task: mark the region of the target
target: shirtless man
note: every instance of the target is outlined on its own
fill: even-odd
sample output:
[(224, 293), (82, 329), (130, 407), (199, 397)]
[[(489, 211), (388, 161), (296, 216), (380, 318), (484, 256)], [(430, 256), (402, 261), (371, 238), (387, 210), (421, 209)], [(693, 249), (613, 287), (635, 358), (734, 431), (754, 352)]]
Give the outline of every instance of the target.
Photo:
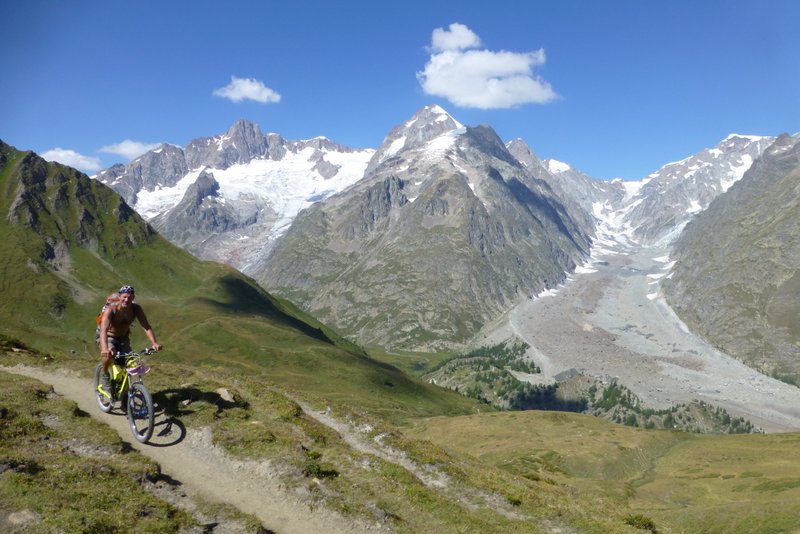
[(142, 307), (133, 302), (135, 297), (134, 288), (128, 284), (119, 289), (119, 299), (116, 305), (107, 306), (103, 313), (99, 331), (99, 342), (102, 360), (103, 380), (103, 388), (108, 392), (108, 369), (112, 360), (116, 355), (131, 352), (130, 337), (131, 326), (134, 320), (138, 320), (149, 340), (153, 349), (157, 351), (163, 347), (157, 340), (155, 334), (146, 317)]

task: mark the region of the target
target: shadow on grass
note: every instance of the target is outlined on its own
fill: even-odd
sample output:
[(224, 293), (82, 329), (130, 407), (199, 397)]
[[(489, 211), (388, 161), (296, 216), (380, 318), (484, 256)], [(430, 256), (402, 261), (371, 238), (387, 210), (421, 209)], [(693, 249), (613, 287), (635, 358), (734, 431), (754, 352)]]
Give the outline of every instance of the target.
[(519, 392), (509, 400), (511, 408), (517, 410), (541, 410), (560, 411), (580, 413), (584, 412), (588, 406), (588, 402), (584, 399), (566, 399), (560, 398), (556, 395), (557, 387), (552, 385), (542, 386), (531, 387)]
[(232, 314), (248, 314), (272, 319), (298, 330), (308, 336), (327, 343), (336, 344), (336, 340), (326, 332), (324, 328), (312, 326), (302, 320), (287, 313), (278, 307), (268, 293), (238, 277), (232, 276), (225, 276), (218, 280), (224, 294), (228, 297), (226, 301), (212, 299), (207, 297), (197, 297), (193, 300)]
[(148, 444), (155, 447), (167, 447), (176, 445), (185, 439), (187, 430), (180, 417), (195, 413), (191, 407), (193, 403), (202, 402), (216, 407), (215, 416), (226, 410), (234, 408), (248, 408), (247, 402), (226, 401), (219, 393), (204, 391), (194, 387), (186, 387), (162, 390), (153, 394), (153, 400), (157, 408), (153, 436)]
[(249, 404), (246, 401), (234, 399), (233, 401), (224, 400), (218, 392), (203, 391), (195, 387), (183, 387), (161, 390), (153, 395), (153, 400), (167, 417), (176, 417), (194, 413), (192, 407), (193, 403), (202, 402), (216, 407), (216, 413), (219, 414), (226, 410), (236, 408), (248, 408)]

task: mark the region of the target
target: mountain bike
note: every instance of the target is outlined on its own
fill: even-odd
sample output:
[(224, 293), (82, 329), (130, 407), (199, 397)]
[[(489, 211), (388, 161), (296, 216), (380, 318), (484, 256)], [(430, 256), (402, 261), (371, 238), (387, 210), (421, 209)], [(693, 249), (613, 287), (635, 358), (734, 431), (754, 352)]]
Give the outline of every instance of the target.
[(127, 414), (127, 418), (132, 432), (137, 441), (145, 443), (151, 438), (154, 427), (154, 406), (151, 395), (142, 380), (142, 376), (151, 370), (150, 366), (143, 364), (144, 357), (156, 351), (146, 348), (139, 352), (134, 352), (116, 355), (109, 369), (111, 391), (105, 391), (102, 385), (102, 364), (98, 364), (95, 370), (94, 381), (94, 392), (100, 410), (107, 414), (111, 411), (116, 401), (120, 400), (120, 409)]

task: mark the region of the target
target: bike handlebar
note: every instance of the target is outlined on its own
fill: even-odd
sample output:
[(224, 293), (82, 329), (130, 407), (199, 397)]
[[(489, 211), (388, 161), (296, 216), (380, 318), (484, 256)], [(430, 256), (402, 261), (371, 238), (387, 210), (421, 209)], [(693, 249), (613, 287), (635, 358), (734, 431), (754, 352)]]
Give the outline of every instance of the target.
[(122, 358), (139, 356), (150, 355), (154, 354), (159, 351), (157, 351), (149, 347), (147, 347), (137, 352), (134, 351), (126, 353), (117, 353), (114, 358)]

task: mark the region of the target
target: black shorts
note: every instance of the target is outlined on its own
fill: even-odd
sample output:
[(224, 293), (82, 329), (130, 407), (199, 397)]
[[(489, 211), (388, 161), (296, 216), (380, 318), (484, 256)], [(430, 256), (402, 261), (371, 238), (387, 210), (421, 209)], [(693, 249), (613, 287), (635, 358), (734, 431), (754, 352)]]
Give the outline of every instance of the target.
[(109, 349), (114, 348), (116, 352), (115, 361), (116, 365), (124, 365), (124, 359), (119, 358), (119, 354), (124, 354), (132, 352), (130, 341), (129, 337), (120, 338), (116, 338), (109, 336), (108, 341)]
[[(122, 338), (118, 338), (110, 336), (107, 337), (108, 341), (109, 349), (113, 347), (117, 353), (127, 353), (132, 352), (129, 335)], [(96, 330), (96, 337), (95, 341), (98, 346), (100, 345), (100, 329), (99, 326)]]
[(132, 352), (130, 342), (130, 338), (127, 336), (121, 338), (117, 338), (110, 336), (108, 338), (109, 347), (114, 347), (118, 353), (127, 353)]

